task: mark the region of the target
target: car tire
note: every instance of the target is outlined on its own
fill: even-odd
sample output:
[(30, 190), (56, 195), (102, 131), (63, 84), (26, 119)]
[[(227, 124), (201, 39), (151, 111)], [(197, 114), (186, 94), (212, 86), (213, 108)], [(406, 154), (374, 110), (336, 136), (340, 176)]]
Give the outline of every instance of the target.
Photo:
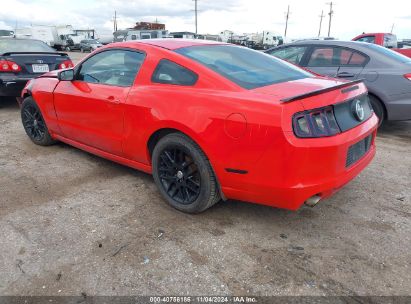
[(381, 126), (382, 124), (386, 118), (385, 108), (384, 107), (381, 101), (376, 97), (372, 95), (369, 95), (370, 102), (373, 109), (379, 120), (378, 126)]
[(180, 133), (172, 133), (160, 139), (154, 148), (152, 158), (153, 178), (160, 192), (166, 201), (173, 207), (181, 211), (188, 213), (199, 213), (209, 208), (220, 200), (219, 189), (215, 174), (207, 157), (198, 145), (192, 140), (186, 136)]
[(52, 139), (49, 132), (44, 119), (41, 113), (40, 109), (32, 97), (27, 97), (23, 102), (21, 108), (21, 115), (22, 123), (26, 133), (32, 141), (34, 143), (38, 145), (45, 146), (53, 145), (56, 141)]

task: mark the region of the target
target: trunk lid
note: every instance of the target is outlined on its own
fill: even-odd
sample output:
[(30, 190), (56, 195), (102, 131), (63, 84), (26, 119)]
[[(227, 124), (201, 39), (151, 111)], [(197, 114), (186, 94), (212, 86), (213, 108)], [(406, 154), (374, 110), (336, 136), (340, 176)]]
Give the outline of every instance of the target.
[(299, 102), (306, 110), (315, 108), (319, 108), (340, 103), (359, 95), (367, 92), (365, 85), (360, 81), (349, 82), (343, 81), (337, 79), (321, 77), (317, 77), (313, 78), (308, 78), (276, 84), (255, 89), (253, 92), (275, 96), (284, 104)]
[(14, 62), (20, 66), (22, 71), (18, 72), (19, 76), (38, 76), (48, 72), (54, 70), (58, 69), (60, 64), (65, 61), (69, 59), (68, 55), (63, 53), (51, 52), (10, 52), (0, 55), (0, 59), (8, 60)]
[(335, 79), (319, 77), (314, 77), (312, 78), (307, 78), (286, 82), (276, 84), (262, 87), (252, 90), (257, 93), (272, 95), (282, 99), (290, 98), (297, 95), (306, 94), (318, 90), (339, 85), (345, 82)]

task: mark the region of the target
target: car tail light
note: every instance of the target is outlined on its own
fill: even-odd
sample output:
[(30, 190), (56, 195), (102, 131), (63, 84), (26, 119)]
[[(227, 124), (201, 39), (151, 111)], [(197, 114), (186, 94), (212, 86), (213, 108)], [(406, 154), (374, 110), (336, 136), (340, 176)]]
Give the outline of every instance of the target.
[(63, 61), (63, 62), (59, 64), (58, 68), (61, 69), (71, 68), (75, 66), (74, 65), (72, 61), (70, 60), (67, 60)]
[(16, 63), (12, 61), (6, 60), (0, 60), (0, 72), (19, 72), (21, 71), (21, 67)]
[(298, 113), (293, 116), (293, 126), (294, 132), (297, 137), (306, 138), (310, 138), (332, 136), (341, 132), (335, 118), (333, 109), (332, 105), (327, 107)]
[(405, 74), (404, 77), (409, 80), (411, 81), (411, 73), (407, 74)]

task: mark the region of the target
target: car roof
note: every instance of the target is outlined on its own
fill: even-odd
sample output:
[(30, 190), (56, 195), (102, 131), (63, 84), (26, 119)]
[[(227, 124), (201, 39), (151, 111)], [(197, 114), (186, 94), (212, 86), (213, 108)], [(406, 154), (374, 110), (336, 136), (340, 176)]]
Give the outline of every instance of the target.
[(6, 37), (0, 37), (1, 40), (17, 40), (32, 41), (39, 41), (45, 43), (44, 41), (37, 39), (26, 38), (22, 38)]
[(313, 45), (336, 46), (352, 48), (353, 49), (367, 53), (372, 51), (374, 50), (370, 50), (369, 43), (356, 41), (351, 41), (331, 40), (304, 40), (306, 41), (301, 41), (293, 42), (288, 44), (284, 44), (280, 46), (275, 47), (268, 50), (267, 51), (279, 48), (290, 46), (296, 46)]
[(209, 40), (193, 39), (168, 38), (167, 38), (165, 39), (149, 39), (130, 41), (124, 42), (123, 45), (128, 45), (132, 46), (134, 44), (147, 44), (163, 48), (170, 50), (173, 50), (181, 48), (193, 46), (212, 45), (227, 45), (227, 43), (213, 41)]
[(286, 44), (272, 48), (264, 52), (269, 52), (273, 50), (280, 49), (284, 47), (293, 46), (329, 46), (344, 47), (352, 49), (363, 53), (370, 57), (371, 67), (377, 68), (378, 67), (386, 67), (387, 65), (399, 67), (404, 67), (404, 63), (378, 50), (378, 48), (385, 49), (384, 47), (369, 43), (364, 42), (352, 41), (329, 40), (325, 41), (311, 40), (306, 40), (308, 41), (303, 41)]
[(327, 45), (348, 46), (352, 47), (359, 46), (364, 46), (368, 45), (368, 43), (355, 41), (332, 40), (302, 40), (300, 41), (292, 42), (286, 45), (300, 45), (304, 44), (313, 45)]

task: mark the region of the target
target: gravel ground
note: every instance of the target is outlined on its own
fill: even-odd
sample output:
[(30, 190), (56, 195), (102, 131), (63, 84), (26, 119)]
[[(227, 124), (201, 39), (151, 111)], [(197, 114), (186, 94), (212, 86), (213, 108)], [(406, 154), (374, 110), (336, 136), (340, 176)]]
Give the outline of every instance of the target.
[(143, 295), (174, 294), (211, 295), (411, 295), (411, 122), (387, 123), (380, 131), (377, 141), (378, 153), (372, 164), (354, 180), (333, 197), (312, 208), (305, 207), (296, 212), (233, 201), (222, 202), (200, 215), (183, 214), (166, 205), (157, 191), (151, 176), (108, 161), (63, 144), (46, 147), (35, 146), (26, 136), (20, 122), (18, 106), (12, 100), (0, 102), (0, 245), (0, 295)]

